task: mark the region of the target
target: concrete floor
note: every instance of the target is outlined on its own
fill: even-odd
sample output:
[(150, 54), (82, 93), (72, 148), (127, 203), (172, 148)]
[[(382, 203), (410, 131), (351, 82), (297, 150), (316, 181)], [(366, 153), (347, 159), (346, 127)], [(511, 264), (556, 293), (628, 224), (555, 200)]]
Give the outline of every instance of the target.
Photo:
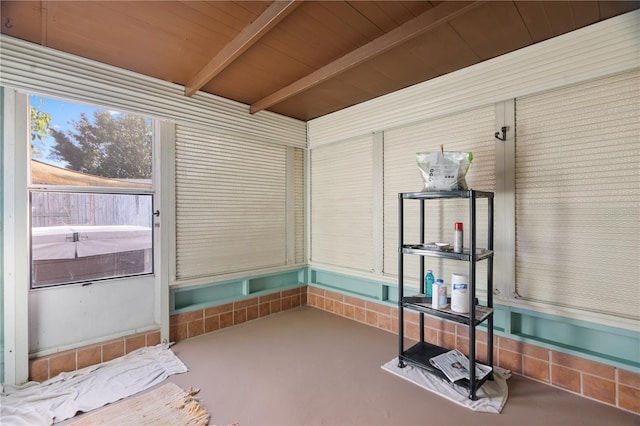
[(478, 413), (455, 404), (381, 369), (381, 365), (397, 356), (397, 335), (307, 306), (303, 306), (236, 326), (179, 342), (172, 349), (190, 369), (188, 373), (172, 376), (168, 380), (186, 389), (192, 387), (201, 389), (198, 397), (211, 416), (210, 424), (220, 425), (238, 423), (243, 426), (256, 425), (457, 425), (640, 425), (640, 416), (617, 409), (517, 375), (509, 379), (509, 397), (501, 414)]

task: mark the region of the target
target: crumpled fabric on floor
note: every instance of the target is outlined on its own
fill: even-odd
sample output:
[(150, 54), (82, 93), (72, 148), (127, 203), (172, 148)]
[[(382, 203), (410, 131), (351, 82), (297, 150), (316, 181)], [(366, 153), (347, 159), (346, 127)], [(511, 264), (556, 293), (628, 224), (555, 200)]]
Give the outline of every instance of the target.
[(124, 356), (110, 361), (71, 372), (65, 372), (42, 383), (30, 382), (20, 386), (4, 385), (0, 397), (0, 418), (3, 425), (51, 425), (75, 416), (79, 412), (87, 412), (144, 390), (161, 382), (171, 375), (185, 372), (189, 370), (165, 343), (150, 347), (143, 347)]
[(381, 368), (438, 395), (448, 399), (453, 402), (475, 411), (494, 413), (500, 413), (507, 400), (508, 394), (508, 386), (506, 381), (511, 375), (510, 371), (494, 366), (493, 370), (494, 380), (485, 382), (477, 391), (477, 400), (473, 401), (468, 398), (468, 390), (461, 386), (456, 385), (425, 370), (408, 364), (403, 368), (398, 368), (398, 357), (384, 364)]

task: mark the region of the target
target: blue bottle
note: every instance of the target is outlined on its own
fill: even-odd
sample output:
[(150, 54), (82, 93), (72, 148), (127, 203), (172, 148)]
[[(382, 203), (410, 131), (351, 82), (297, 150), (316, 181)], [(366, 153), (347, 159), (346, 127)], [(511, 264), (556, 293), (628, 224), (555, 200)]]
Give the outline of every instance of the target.
[(426, 297), (432, 297), (432, 288), (435, 281), (434, 274), (433, 276), (432, 270), (428, 270), (426, 275), (425, 276), (425, 293)]

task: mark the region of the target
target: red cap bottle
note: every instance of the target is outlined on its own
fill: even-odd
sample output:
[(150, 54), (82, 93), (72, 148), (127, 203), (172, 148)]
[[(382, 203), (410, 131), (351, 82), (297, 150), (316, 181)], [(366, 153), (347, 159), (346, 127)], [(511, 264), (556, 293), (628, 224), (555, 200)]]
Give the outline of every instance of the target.
[(454, 228), (454, 252), (458, 253), (462, 253), (463, 251), (463, 223), (461, 222), (456, 222)]

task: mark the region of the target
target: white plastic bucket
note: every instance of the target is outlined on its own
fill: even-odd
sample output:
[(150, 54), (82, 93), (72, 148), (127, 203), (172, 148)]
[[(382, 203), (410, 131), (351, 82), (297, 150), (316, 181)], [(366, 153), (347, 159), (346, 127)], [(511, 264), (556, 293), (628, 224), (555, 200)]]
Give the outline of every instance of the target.
[(469, 313), (469, 283), (467, 275), (454, 273), (451, 280), (451, 310), (458, 313)]

